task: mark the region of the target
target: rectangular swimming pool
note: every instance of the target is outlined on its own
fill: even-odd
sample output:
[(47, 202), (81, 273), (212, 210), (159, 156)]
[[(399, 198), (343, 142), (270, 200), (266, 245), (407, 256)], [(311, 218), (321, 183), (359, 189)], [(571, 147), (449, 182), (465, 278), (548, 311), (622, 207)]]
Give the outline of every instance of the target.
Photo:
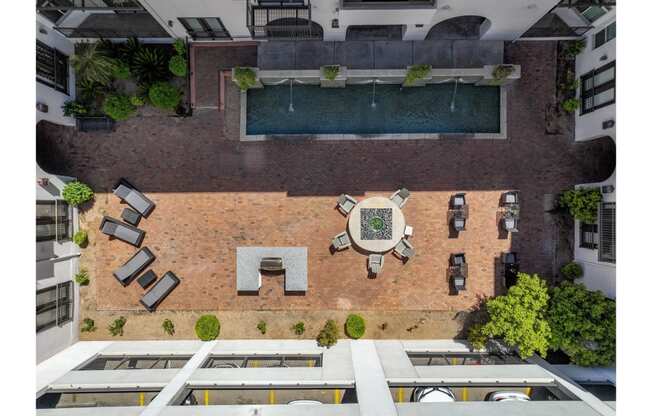
[(501, 132), (502, 92), (499, 86), (477, 86), (459, 83), (455, 93), (455, 85), (451, 83), (429, 85), (422, 87), (403, 88), (396, 84), (376, 84), (374, 95), (373, 85), (348, 85), (344, 88), (322, 88), (316, 85), (294, 85), (292, 89), (292, 106), (295, 111), (290, 111), (290, 86), (287, 84), (248, 90), (246, 94), (246, 136), (253, 137), (287, 135), (342, 135), (375, 136), (407, 134), (421, 134), (432, 135), (457, 133), (474, 135), (499, 136)]

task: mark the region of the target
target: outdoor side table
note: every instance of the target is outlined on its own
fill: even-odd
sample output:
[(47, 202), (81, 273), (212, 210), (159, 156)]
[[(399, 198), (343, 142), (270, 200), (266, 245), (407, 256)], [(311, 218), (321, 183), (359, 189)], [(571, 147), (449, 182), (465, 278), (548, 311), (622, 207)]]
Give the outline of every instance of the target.
[(157, 275), (150, 269), (145, 273), (138, 278), (137, 281), (140, 286), (144, 289), (150, 285), (157, 279)]
[(124, 221), (134, 226), (137, 226), (142, 217), (142, 215), (136, 211), (130, 208), (124, 208), (122, 212), (121, 217)]

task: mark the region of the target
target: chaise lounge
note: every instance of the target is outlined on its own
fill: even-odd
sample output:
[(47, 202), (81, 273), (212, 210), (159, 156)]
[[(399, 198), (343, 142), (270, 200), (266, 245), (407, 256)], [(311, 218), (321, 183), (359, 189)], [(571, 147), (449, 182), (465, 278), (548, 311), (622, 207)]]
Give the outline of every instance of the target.
[(112, 273), (123, 286), (126, 286), (141, 272), (150, 264), (155, 260), (155, 256), (146, 246), (136, 252), (133, 256), (118, 269)]
[(176, 275), (170, 271), (169, 271), (164, 274), (162, 278), (158, 280), (150, 290), (144, 294), (140, 301), (140, 302), (148, 311), (153, 312), (162, 301), (179, 285), (180, 281)]
[(121, 240), (138, 247), (140, 246), (145, 236), (145, 232), (137, 228), (122, 222), (114, 218), (105, 215), (100, 225), (100, 229), (102, 233)]
[(151, 200), (146, 197), (125, 179), (121, 178), (116, 185), (113, 191), (113, 193), (145, 217), (149, 215), (156, 205)]

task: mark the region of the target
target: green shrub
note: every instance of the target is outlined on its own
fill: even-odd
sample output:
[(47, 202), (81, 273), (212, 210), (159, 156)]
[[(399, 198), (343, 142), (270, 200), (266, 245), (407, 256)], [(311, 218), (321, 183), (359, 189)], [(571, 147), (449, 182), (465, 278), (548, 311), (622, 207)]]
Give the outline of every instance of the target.
[(79, 230), (74, 234), (73, 238), (73, 242), (78, 246), (83, 248), (87, 246), (88, 242), (88, 234), (86, 230)]
[(323, 67), (324, 72), (324, 76), (327, 80), (331, 80), (331, 81), (335, 79), (339, 73), (340, 69), (340, 65), (331, 65), (327, 66)]
[(73, 206), (77, 206), (93, 199), (94, 195), (93, 190), (89, 186), (82, 182), (78, 181), (73, 181), (66, 184), (62, 192), (63, 199), (69, 204)]
[(94, 320), (89, 318), (85, 318), (84, 320), (83, 318), (83, 325), (80, 330), (82, 332), (94, 332), (96, 329)]
[(108, 85), (112, 81), (117, 63), (115, 59), (111, 58), (107, 52), (102, 46), (102, 42), (81, 42), (76, 45), (74, 55), (70, 58), (70, 62), (75, 71), (78, 80), (85, 80), (98, 83), (102, 85)]
[(130, 37), (126, 42), (118, 44), (116, 50), (116, 54), (119, 60), (128, 64), (130, 68), (130, 73), (133, 65), (134, 59), (136, 54), (142, 47), (139, 41), (136, 37)]
[[(85, 80), (77, 80), (76, 88), (77, 98), (84, 103), (94, 103), (98, 101), (98, 97), (102, 102), (101, 98), (106, 94), (107, 86), (98, 83), (93, 81)], [(89, 107), (89, 112), (91, 110)]]
[(492, 74), (494, 79), (500, 81), (505, 79), (511, 75), (515, 70), (515, 67), (512, 65), (497, 65), (494, 69)]
[(251, 68), (239, 67), (234, 68), (234, 79), (233, 79), (243, 92), (252, 87), (256, 84), (256, 75), (255, 71)]
[(108, 116), (117, 121), (125, 120), (134, 115), (136, 111), (136, 107), (132, 104), (129, 96), (116, 94), (111, 94), (104, 101), (102, 111)]
[(66, 101), (62, 107), (63, 112), (65, 117), (77, 117), (86, 115), (89, 112), (87, 107), (80, 102), (71, 100), (70, 101)]
[(580, 103), (579, 99), (575, 98), (571, 98), (567, 99), (562, 102), (562, 109), (568, 113), (573, 113), (579, 108), (580, 104)]
[(561, 268), (561, 273), (565, 278), (569, 280), (573, 280), (582, 277), (583, 274), (583, 270), (580, 264), (574, 262), (570, 262)]
[(130, 96), (130, 101), (133, 106), (138, 107), (142, 106), (145, 104), (145, 100), (142, 97), (134, 95), (136, 96)]
[(210, 341), (215, 339), (219, 336), (220, 330), (220, 323), (215, 315), (202, 315), (197, 321), (195, 325), (195, 330), (197, 337), (203, 341)]
[(361, 338), (365, 332), (365, 322), (363, 318), (359, 315), (355, 314), (350, 314), (347, 318), (345, 324), (345, 332), (350, 338), (357, 339)]
[(616, 356), (616, 306), (614, 301), (605, 297), (601, 292), (587, 290), (584, 285), (567, 282), (563, 282), (560, 287), (552, 288), (548, 319), (552, 333), (551, 348), (560, 349), (569, 356), (572, 363), (581, 366), (609, 366), (614, 363)]
[(179, 55), (175, 55), (170, 59), (169, 64), (169, 69), (173, 74), (177, 76), (182, 77), (186, 76), (187, 72), (187, 61), (183, 56)]
[(117, 63), (115, 67), (113, 72), (113, 76), (117, 79), (129, 79), (131, 76), (131, 74), (129, 66), (127, 63), (121, 61), (117, 61)]
[(316, 339), (318, 346), (325, 347), (329, 348), (337, 343), (339, 336), (339, 332), (337, 324), (334, 320), (327, 320), (324, 327), (320, 331)]
[(430, 65), (414, 65), (408, 68), (407, 74), (405, 80), (405, 85), (413, 85), (417, 81), (421, 79), (425, 78), (430, 74), (432, 69)]
[(548, 290), (545, 281), (539, 278), (536, 274), (530, 275), (519, 272), (517, 284), (509, 288), (507, 295), (497, 297), (486, 302), (489, 317), (488, 321), (482, 329), (482, 334), (490, 338), (501, 338), (507, 346), (518, 348), (519, 355), (524, 359), (530, 357), (537, 351), (544, 359), (550, 343), (551, 331), (546, 316), (549, 298)]
[(305, 327), (304, 322), (300, 321), (301, 322), (298, 322), (292, 326), (292, 329), (295, 335), (299, 336), (302, 335), (305, 331)]
[(576, 40), (570, 41), (565, 44), (564, 51), (564, 56), (568, 58), (573, 58), (580, 54), (586, 46), (586, 41), (583, 39)]
[(186, 55), (186, 44), (184, 40), (180, 38), (177, 38), (173, 44), (173, 46), (177, 54), (183, 57), (187, 56)]
[(559, 202), (559, 206), (568, 210), (575, 219), (585, 223), (594, 223), (597, 221), (598, 209), (599, 205), (602, 200), (602, 194), (598, 188), (584, 188), (580, 189), (573, 189), (565, 191), (560, 195)]
[(257, 328), (263, 335), (266, 334), (266, 322), (262, 320), (257, 324)]
[(483, 334), (482, 329), (483, 328), (481, 324), (474, 324), (469, 328), (467, 336), (467, 340), (471, 345), (474, 350), (481, 350), (485, 348), (487, 341), (487, 336)]
[(171, 76), (168, 68), (169, 56), (165, 51), (160, 48), (154, 47), (140, 47), (134, 54), (133, 61), (131, 69), (139, 85), (146, 86), (150, 86), (156, 82), (168, 80)]
[(165, 319), (162, 324), (162, 328), (164, 332), (168, 335), (173, 336), (175, 333), (175, 328), (173, 322), (169, 319)]
[(121, 318), (116, 319), (109, 325), (108, 329), (112, 336), (123, 336), (124, 328), (126, 321), (127, 321), (125, 317), (121, 316), (119, 317)]
[(85, 286), (89, 284), (90, 280), (89, 278), (88, 271), (85, 269), (80, 269), (80, 271), (74, 276), (74, 280), (81, 286)]
[(160, 82), (156, 82), (149, 90), (148, 97), (153, 106), (163, 109), (173, 109), (177, 107), (181, 98), (179, 91), (175, 87), (168, 83)]

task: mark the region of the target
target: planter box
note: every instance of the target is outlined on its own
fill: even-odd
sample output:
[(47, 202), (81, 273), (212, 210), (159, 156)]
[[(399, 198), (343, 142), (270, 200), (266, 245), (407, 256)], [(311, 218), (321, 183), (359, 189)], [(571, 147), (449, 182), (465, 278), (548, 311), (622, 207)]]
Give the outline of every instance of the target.
[(496, 67), (501, 66), (501, 65), (486, 65), (483, 67), (484, 73), (483, 78), (474, 85), (480, 86), (484, 85), (497, 86), (507, 85), (512, 83), (516, 80), (521, 78), (521, 65), (502, 65), (503, 66), (510, 66), (513, 68), (513, 72), (505, 78), (500, 80), (494, 78), (493, 74)]
[[(255, 74), (255, 84), (251, 87), (249, 88), (255, 88), (253, 89), (259, 88), (263, 88), (264, 86), (260, 80), (259, 75), (259, 69), (257, 68), (248, 68), (253, 70)], [(235, 78), (235, 68), (232, 69), (231, 77), (233, 82), (237, 85), (238, 85)], [(246, 67), (241, 67), (244, 68)]]
[(76, 118), (76, 126), (78, 130), (82, 132), (103, 131), (114, 131), (115, 124), (114, 120), (108, 117), (104, 116), (100, 116), (96, 117), (80, 117)]
[(339, 71), (335, 79), (330, 80), (325, 77), (325, 72), (324, 67), (320, 67), (320, 86), (323, 88), (343, 88), (346, 86), (347, 74), (347, 68), (344, 66), (339, 66)]

